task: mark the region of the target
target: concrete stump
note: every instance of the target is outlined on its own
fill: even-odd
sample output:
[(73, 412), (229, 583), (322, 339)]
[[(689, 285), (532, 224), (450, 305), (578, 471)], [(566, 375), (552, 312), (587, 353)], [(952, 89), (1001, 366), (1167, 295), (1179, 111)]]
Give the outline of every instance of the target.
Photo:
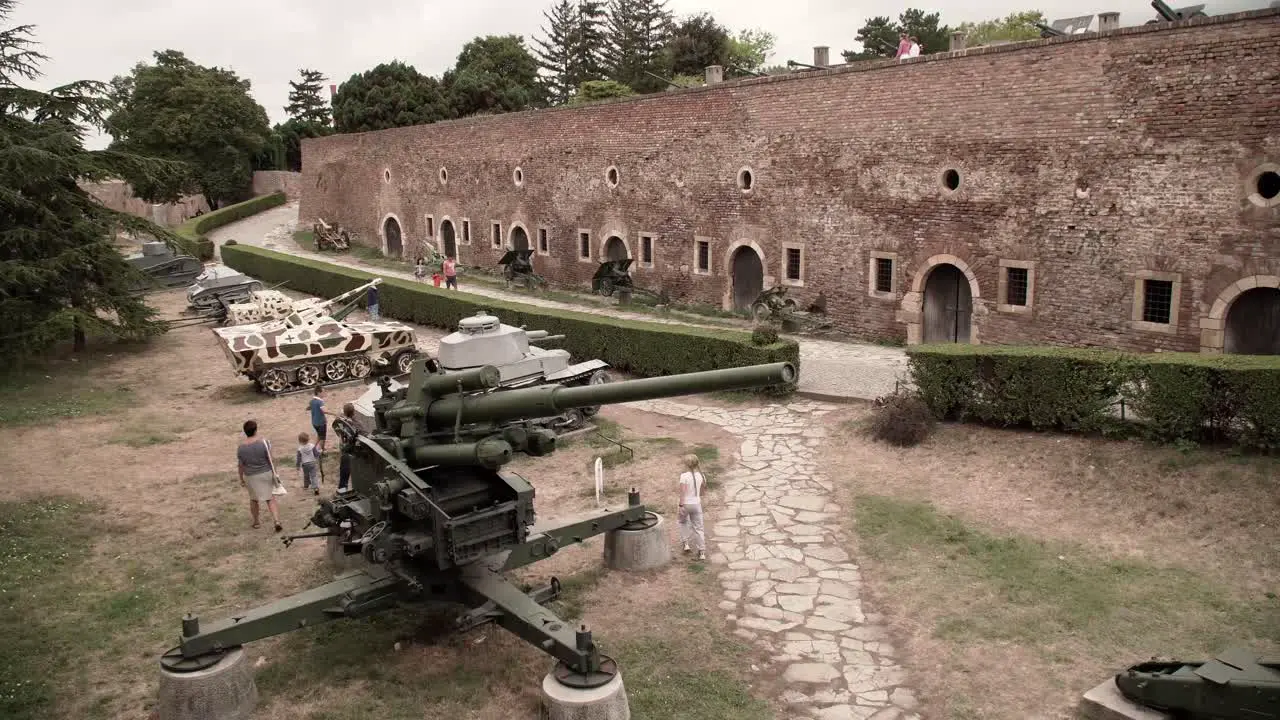
[(1135, 703), (1124, 697), (1115, 683), (1114, 678), (1110, 678), (1086, 693), (1079, 705), (1083, 715), (1091, 720), (1171, 720), (1171, 715)]
[(604, 562), (607, 568), (617, 570), (634, 571), (654, 569), (667, 565), (671, 559), (671, 547), (666, 533), (664, 517), (649, 510), (646, 517), (651, 521), (657, 520), (652, 526), (637, 530), (622, 529), (606, 533), (604, 547)]
[(256, 706), (258, 695), (251, 665), (243, 648), (237, 648), (211, 667), (198, 671), (183, 673), (171, 672), (162, 668), (156, 717), (160, 720), (249, 720)]
[(540, 720), (630, 720), (629, 703), (620, 672), (602, 687), (590, 689), (571, 688), (559, 682), (552, 673), (548, 673), (543, 679)]
[(360, 559), (356, 556), (348, 556), (343, 551), (338, 536), (328, 536), (326, 539), (326, 558), (332, 570), (335, 574), (341, 574), (351, 569), (354, 565), (353, 561)]

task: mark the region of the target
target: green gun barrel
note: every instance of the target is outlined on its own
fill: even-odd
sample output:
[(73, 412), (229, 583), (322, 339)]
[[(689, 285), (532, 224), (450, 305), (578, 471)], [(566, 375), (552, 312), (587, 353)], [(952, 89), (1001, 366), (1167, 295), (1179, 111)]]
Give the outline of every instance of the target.
[(500, 422), (525, 418), (553, 417), (569, 409), (697, 394), (714, 391), (745, 389), (793, 383), (797, 375), (795, 366), (790, 363), (773, 363), (601, 384), (572, 387), (549, 385), (469, 396), (450, 395), (432, 402), (425, 410), (427, 422), (436, 427), (451, 425), (460, 418), (462, 423)]

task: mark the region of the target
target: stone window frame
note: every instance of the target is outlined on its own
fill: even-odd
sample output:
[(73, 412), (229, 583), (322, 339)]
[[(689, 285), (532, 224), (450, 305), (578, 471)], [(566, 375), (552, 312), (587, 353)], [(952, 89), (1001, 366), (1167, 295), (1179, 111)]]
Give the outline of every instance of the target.
[(605, 174), (606, 184), (610, 189), (616, 189), (620, 183), (620, 172), (616, 166), (617, 165), (611, 165), (606, 168)]
[[(959, 193), (964, 186), (964, 176), (959, 166), (949, 166), (943, 168), (938, 175), (938, 184), (942, 192), (946, 196), (950, 196)], [(947, 186), (947, 175), (954, 172), (956, 176), (956, 188), (951, 188)]]
[(389, 168), (384, 168), (383, 173), (383, 179), (385, 184), (390, 184), (392, 176), (391, 177), (391, 172)]
[[(894, 252), (873, 250), (869, 252), (868, 269), (868, 295), (873, 298), (885, 300), (896, 300), (900, 290), (899, 273), (899, 260), (898, 253)], [(886, 292), (877, 290), (877, 263), (878, 259), (886, 259), (891, 261), (891, 289)]]
[(448, 185), (448, 171), (446, 166), (442, 166), (438, 169), (437, 176), (438, 182), (442, 185)]
[(549, 227), (544, 225), (540, 225), (536, 228), (535, 249), (535, 255), (550, 257), (550, 234)]
[[(1179, 333), (1181, 291), (1183, 282), (1181, 273), (1150, 270), (1142, 270), (1134, 273), (1134, 294), (1130, 327), (1135, 330), (1174, 335)], [(1142, 320), (1145, 301), (1145, 284), (1146, 280), (1168, 281), (1172, 283), (1169, 324), (1150, 322)]]
[(425, 217), (426, 223), (425, 234), (427, 238), (436, 238), (436, 228), (435, 219), (433, 214), (427, 214)]
[(745, 195), (751, 194), (755, 188), (758, 179), (755, 171), (749, 166), (743, 166), (738, 171), (736, 177), (737, 188)]
[[(693, 250), (692, 267), (694, 275), (709, 276), (714, 275), (714, 264), (713, 260), (714, 248), (714, 238), (707, 236), (695, 236), (692, 248)], [(704, 242), (707, 247), (707, 267), (703, 269), (699, 267), (699, 249)]]
[[(998, 263), (998, 278), (997, 311), (1012, 313), (1030, 313), (1034, 305), (1036, 270), (1036, 261), (1030, 261), (1001, 259)], [(1008, 281), (1008, 268), (1023, 269), (1027, 270), (1027, 293), (1025, 306), (1015, 305), (1007, 303)]]
[(504, 246), (504, 237), (502, 231), (502, 223), (495, 221), (491, 221), (491, 248), (496, 249), (502, 249)]
[(512, 172), (512, 177), (514, 185), (519, 188), (523, 186), (524, 182), (524, 176), (522, 168), (520, 166), (516, 166)]
[(461, 237), (458, 244), (465, 245), (471, 245), (471, 227), (469, 218), (464, 217), (460, 219), (461, 229)]
[[(783, 285), (794, 287), (804, 287), (806, 274), (806, 259), (805, 244), (796, 242), (782, 242), (781, 264), (779, 276)], [(799, 275), (799, 279), (792, 279), (787, 276), (788, 265), (788, 251), (793, 249), (800, 251)]]
[[(593, 260), (591, 256), (592, 242), (591, 238), (592, 234), (590, 229), (579, 228), (576, 236), (577, 244), (575, 254), (579, 262), (589, 263)], [(586, 241), (585, 245), (589, 254), (584, 256), (582, 253), (584, 234)]]
[[(656, 234), (651, 232), (638, 232), (638, 245), (637, 249), (639, 252), (635, 263), (638, 268), (653, 269), (656, 264)], [(644, 250), (646, 238), (649, 242), (650, 258), (648, 262), (644, 262)]]
[(1269, 162), (1258, 164), (1249, 174), (1245, 186), (1245, 193), (1250, 203), (1257, 207), (1264, 208), (1269, 208), (1280, 206), (1280, 195), (1268, 199), (1263, 197), (1257, 190), (1258, 182), (1262, 175), (1269, 172), (1280, 174), (1280, 164)]

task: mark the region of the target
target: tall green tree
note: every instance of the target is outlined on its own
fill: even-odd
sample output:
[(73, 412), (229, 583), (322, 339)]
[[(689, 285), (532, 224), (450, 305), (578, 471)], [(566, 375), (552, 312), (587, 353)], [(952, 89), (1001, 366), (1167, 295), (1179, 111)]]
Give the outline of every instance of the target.
[[(247, 198), (251, 194), (253, 162), (269, 139), (271, 132), (265, 110), (250, 96), (251, 83), (227, 69), (199, 66), (177, 50), (154, 52), (155, 65), (137, 64), (131, 74), (113, 81), (118, 106), (105, 123), (113, 138), (112, 149), (183, 161), (191, 171), (182, 191), (200, 191), (212, 208)], [(143, 194), (153, 194), (156, 190), (142, 187)]]
[(572, 70), (575, 49), (574, 45), (578, 20), (578, 11), (576, 6), (568, 0), (562, 0), (543, 14), (548, 24), (542, 28), (543, 37), (534, 37), (535, 53), (539, 66), (548, 73), (541, 78), (548, 100), (554, 104), (563, 104), (573, 95), (577, 87)]
[[(113, 151), (87, 151), (83, 144), (88, 126), (100, 126), (111, 105), (109, 85), (90, 81), (74, 82), (43, 93), (18, 84), (39, 77), (38, 66), (47, 58), (35, 48), (31, 25), (8, 26), (16, 0), (0, 0), (0, 145), (0, 355), (11, 360), (34, 354), (72, 338), (76, 351), (84, 349), (88, 332), (134, 339), (163, 331), (152, 310), (132, 290), (138, 276), (112, 244), (117, 231), (145, 233), (173, 242), (173, 235), (145, 220), (108, 209), (87, 193), (78, 183), (117, 178), (158, 188), (174, 188), (185, 170), (180, 164)], [(160, 192), (153, 200), (176, 199)]]
[(305, 138), (323, 137), (334, 133), (329, 103), (323, 98), (323, 85), (326, 79), (322, 73), (312, 70), (300, 69), (300, 82), (290, 82), (291, 89), (285, 109), (289, 115), (289, 119), (273, 128), (273, 136), (268, 145), (272, 160), (279, 163), (277, 168), (299, 172), (302, 168), (301, 140)]
[(734, 73), (757, 73), (762, 72), (769, 57), (773, 52), (776, 42), (776, 36), (762, 30), (742, 30), (729, 39), (729, 53), (727, 70)]
[(462, 117), (481, 113), (494, 114), (545, 106), (543, 87), (539, 79), (537, 61), (525, 46), (521, 35), (478, 37), (467, 43), (459, 54), (455, 67), (446, 73), (443, 80), (448, 92), (450, 105), (455, 116)]
[(731, 48), (729, 32), (708, 13), (701, 13), (683, 19), (675, 25), (665, 47), (666, 57), (666, 68), (671, 74), (698, 77), (704, 76), (706, 67), (713, 65), (728, 66)]
[(331, 114), (329, 103), (323, 96), (323, 85), (326, 79), (322, 72), (303, 68), (299, 70), (300, 82), (290, 81), (290, 91), (285, 109), (291, 119), (323, 126), (331, 125)]
[(606, 3), (602, 0), (581, 0), (578, 4), (578, 15), (572, 45), (573, 49), (571, 66), (574, 80), (579, 83), (606, 79), (608, 75), (605, 53), (608, 44)]
[(673, 19), (666, 7), (666, 0), (610, 0), (606, 14), (607, 42), (605, 48), (605, 63), (611, 79), (632, 88), (639, 93), (656, 92), (668, 86), (664, 79), (669, 72), (665, 48), (672, 31)]
[(988, 45), (997, 42), (1016, 42), (1025, 40), (1038, 39), (1041, 31), (1035, 24), (1046, 22), (1044, 14), (1037, 10), (1031, 10), (1012, 13), (1005, 17), (976, 23), (970, 22), (962, 23), (955, 29), (966, 33), (966, 45), (971, 46)]
[(339, 86), (334, 101), (333, 113), (335, 130), (340, 133), (353, 133), (432, 123), (451, 118), (453, 114), (442, 85), (436, 78), (422, 75), (414, 67), (394, 60), (353, 76)]
[(900, 33), (904, 32), (918, 39), (922, 55), (948, 51), (950, 42), (950, 27), (940, 24), (940, 15), (912, 8), (902, 12), (896, 23), (886, 16), (871, 17), (858, 32), (854, 38), (863, 46), (861, 51), (844, 50), (842, 54), (846, 62), (883, 57), (894, 57), (898, 47)]

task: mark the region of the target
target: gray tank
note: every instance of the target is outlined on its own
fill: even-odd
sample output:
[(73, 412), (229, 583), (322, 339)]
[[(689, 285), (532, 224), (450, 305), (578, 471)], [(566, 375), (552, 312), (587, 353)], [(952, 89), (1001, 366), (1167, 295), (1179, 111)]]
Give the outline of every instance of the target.
[(203, 271), (188, 288), (187, 297), (189, 306), (198, 310), (209, 310), (233, 303), (248, 300), (253, 292), (262, 290), (263, 286), (261, 282), (222, 264), (206, 265)]
[(126, 261), (146, 276), (138, 282), (138, 289), (172, 287), (188, 284), (203, 271), (203, 263), (197, 258), (184, 254), (176, 254), (164, 242), (144, 242), (140, 252), (125, 256)]

